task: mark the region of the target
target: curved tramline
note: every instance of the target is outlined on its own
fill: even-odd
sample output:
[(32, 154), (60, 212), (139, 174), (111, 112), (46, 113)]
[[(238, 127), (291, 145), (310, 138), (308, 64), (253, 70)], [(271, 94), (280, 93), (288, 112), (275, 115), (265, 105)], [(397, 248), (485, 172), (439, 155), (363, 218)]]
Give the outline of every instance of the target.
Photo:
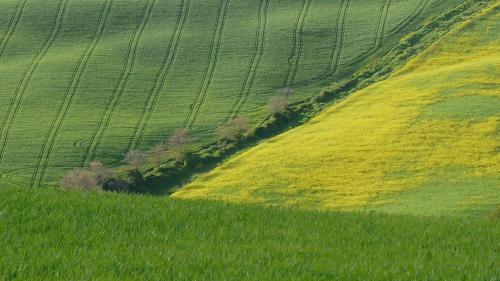
[(240, 116), (246, 116), (252, 125), (259, 124), (266, 118), (266, 104), (278, 88), (291, 87), (295, 90), (292, 103), (313, 97), (326, 85), (346, 78), (378, 56), (391, 49), (405, 33), (415, 30), (424, 22), (467, 0), (355, 0), (312, 0), (290, 1), (266, 0), (131, 0), (127, 1), (97, 0), (88, 1), (48, 0), (44, 2), (23, 0), (3, 0), (9, 12), (0, 5), (3, 30), (0, 35), (0, 180), (35, 187), (53, 184), (69, 169), (88, 165), (96, 158), (111, 166), (119, 162), (125, 152), (134, 149), (147, 149), (180, 128), (188, 128), (198, 147), (214, 142), (217, 125)]
[(172, 66), (177, 54), (177, 50), (182, 37), (183, 30), (188, 17), (190, 4), (190, 0), (181, 0), (181, 6), (176, 24), (175, 30), (172, 36), (169, 47), (168, 47), (163, 65), (155, 80), (155, 83), (149, 95), (148, 95), (146, 103), (141, 114), (140, 120), (136, 127), (133, 137), (128, 146), (127, 150), (136, 149), (141, 145), (149, 122), (156, 105), (160, 93), (163, 88), (165, 80), (172, 67)]
[(411, 15), (410, 15), (401, 22), (394, 28), (388, 34), (393, 35), (399, 32), (403, 28), (410, 22), (414, 20), (417, 17), (422, 14), (422, 13), (430, 2), (432, 0), (420, 0), (418, 4)]
[(227, 14), (228, 5), (230, 0), (221, 0), (218, 13), (216, 27), (213, 34), (213, 39), (209, 54), (209, 61), (206, 70), (204, 78), (197, 93), (196, 98), (191, 107), (190, 112), (183, 125), (184, 129), (185, 128), (191, 129), (193, 125), (196, 120), (199, 110), (205, 98), (207, 91), (210, 86), (213, 74), (216, 66), (218, 53), (220, 48), (222, 33), (223, 33), (224, 25)]
[(20, 0), (17, 4), (15, 8), (14, 13), (11, 18), (9, 24), (7, 32), (5, 34), (0, 41), (0, 56), (1, 58), (7, 45), (10, 39), (14, 33), (19, 22), (25, 5), (27, 1), (28, 0)]
[(227, 121), (235, 118), (240, 112), (248, 97), (253, 86), (255, 82), (256, 75), (261, 61), (264, 50), (265, 44), (265, 38), (267, 18), (268, 9), (270, 0), (261, 0), (259, 12), (259, 20), (257, 29), (256, 34), (256, 41), (255, 45), (254, 52), (250, 66), (245, 76), (245, 80), (242, 88), (239, 94), (239, 97), (236, 102), (233, 106), (231, 112), (226, 120)]
[(299, 62), (302, 53), (303, 41), (302, 36), (304, 28), (304, 23), (312, 0), (303, 0), (303, 4), (294, 27), (294, 35), (293, 46), (292, 51), (288, 59), (289, 66), (285, 75), (285, 79), (283, 83), (284, 88), (285, 87), (291, 86), (295, 78), (298, 70)]
[[(376, 52), (383, 47), (384, 38), (385, 38), (387, 20), (388, 18), (389, 9), (391, 5), (392, 0), (385, 0), (382, 4), (379, 12), (379, 16), (373, 40), (372, 47), (368, 50), (345, 62), (339, 63), (339, 67), (348, 65), (356, 63), (372, 55)], [(355, 41), (348, 44), (351, 46), (355, 45), (361, 41)], [(343, 46), (345, 47), (348, 45), (346, 44)]]
[(31, 63), (25, 73), (16, 90), (13, 102), (8, 109), (6, 117), (0, 129), (0, 164), (2, 161), (6, 146), (9, 140), (9, 134), (18, 112), (21, 106), (26, 92), (34, 73), (36, 70), (39, 63), (43, 59), (54, 42), (60, 30), (64, 16), (65, 16), (68, 0), (62, 0), (59, 5), (53, 28), (50, 35), (39, 53)]
[(117, 85), (110, 99), (109, 100), (104, 113), (101, 117), (96, 130), (92, 136), (83, 159), (82, 166), (86, 166), (93, 160), (98, 149), (104, 134), (107, 128), (115, 108), (126, 86), (134, 66), (136, 54), (140, 38), (149, 19), (153, 8), (157, 0), (148, 0), (144, 8), (144, 12), (141, 20), (129, 44), (127, 55), (127, 59), (125, 67), (122, 72)]
[(30, 183), (30, 187), (36, 187), (40, 186), (45, 174), (51, 152), (52, 151), (55, 139), (59, 133), (73, 99), (83, 75), (89, 59), (100, 40), (103, 34), (104, 28), (108, 19), (112, 5), (113, 0), (106, 0), (100, 12), (98, 22), (98, 26), (92, 39), (82, 55), (72, 76), (71, 81), (56, 116), (51, 125), (48, 133), (43, 143)]
[(377, 49), (381, 47), (383, 43), (383, 41), (385, 29), (389, 8), (391, 4), (391, 0), (385, 0), (383, 5), (381, 8), (379, 20), (377, 27), (376, 34), (374, 40), (374, 49)]

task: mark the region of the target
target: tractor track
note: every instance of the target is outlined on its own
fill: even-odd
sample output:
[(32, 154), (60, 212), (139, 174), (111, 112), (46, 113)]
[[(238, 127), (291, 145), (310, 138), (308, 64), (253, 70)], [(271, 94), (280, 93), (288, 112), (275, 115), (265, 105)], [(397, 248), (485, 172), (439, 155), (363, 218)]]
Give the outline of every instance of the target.
[(9, 22), (8, 30), (7, 31), (0, 42), (0, 56), (1, 58), (7, 45), (15, 31), (17, 27), (19, 22), (27, 0), (20, 0), (16, 5), (14, 12)]
[(49, 159), (56, 139), (63, 124), (76, 92), (78, 88), (86, 68), (88, 62), (103, 34), (104, 28), (109, 17), (113, 0), (106, 0), (101, 9), (98, 20), (97, 28), (85, 50), (78, 62), (69, 84), (62, 102), (57, 112), (56, 117), (52, 122), (49, 130), (43, 142), (32, 177), (30, 181), (30, 187), (37, 187), (41, 186), (48, 164)]
[(98, 122), (97, 129), (91, 137), (90, 143), (85, 152), (81, 166), (86, 166), (94, 159), (109, 124), (114, 111), (124, 91), (135, 64), (136, 54), (141, 36), (150, 18), (151, 14), (157, 0), (148, 0), (144, 8), (144, 12), (140, 22), (136, 29), (128, 46), (126, 64), (121, 74), (116, 87), (106, 106), (105, 111)]
[(173, 34), (168, 48), (166, 54), (163, 66), (162, 68), (156, 77), (154, 86), (150, 92), (142, 112), (140, 120), (135, 129), (134, 135), (127, 148), (127, 151), (131, 149), (137, 149), (141, 144), (150, 121), (153, 112), (156, 106), (157, 101), (161, 91), (163, 89), (165, 80), (170, 71), (177, 54), (177, 52), (182, 36), (184, 27), (188, 17), (190, 6), (190, 0), (182, 0), (176, 24), (175, 30)]
[(18, 86), (16, 90), (14, 98), (9, 108), (5, 119), (0, 130), (0, 164), (3, 159), (6, 147), (9, 140), (10, 131), (15, 121), (33, 76), (39, 64), (51, 48), (59, 33), (61, 28), (63, 19), (66, 13), (67, 4), (70, 0), (61, 0), (59, 4), (53, 28), (50, 35), (45, 42), (41, 50), (29, 66)]
[(297, 18), (294, 29), (294, 33), (293, 48), (291, 53), (288, 59), (288, 64), (289, 64), (283, 85), (285, 88), (291, 85), (295, 79), (298, 69), (300, 60), (302, 53), (303, 44), (303, 40), (302, 36), (305, 22), (312, 0), (303, 0), (303, 4), (300, 12)]
[(233, 106), (230, 115), (225, 119), (228, 121), (235, 118), (239, 114), (243, 107), (254, 85), (256, 77), (257, 71), (260, 65), (264, 51), (265, 45), (265, 39), (267, 20), (267, 16), (269, 4), (269, 0), (261, 0), (259, 11), (259, 23), (257, 27), (256, 34), (256, 40), (251, 63), (249, 68), (246, 74), (244, 83), (239, 95), (238, 99)]
[(214, 38), (213, 39), (209, 54), (209, 61), (206, 69), (204, 78), (202, 83), (197, 93), (197, 96), (191, 107), (190, 113), (184, 122), (183, 127), (190, 130), (195, 122), (200, 109), (206, 96), (209, 87), (216, 67), (218, 53), (220, 48), (220, 45), (226, 19), (228, 7), (230, 0), (221, 0), (218, 14), (217, 19), (216, 27), (213, 33)]

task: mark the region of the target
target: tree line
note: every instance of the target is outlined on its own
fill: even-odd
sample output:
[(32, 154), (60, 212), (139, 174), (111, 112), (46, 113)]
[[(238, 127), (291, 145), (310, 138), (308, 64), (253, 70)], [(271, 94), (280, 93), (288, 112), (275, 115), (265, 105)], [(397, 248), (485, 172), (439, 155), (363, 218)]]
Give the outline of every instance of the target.
[[(186, 165), (186, 162), (193, 150), (193, 139), (187, 129), (179, 129), (172, 134), (167, 140), (156, 144), (149, 151), (133, 150), (128, 151), (124, 156), (121, 165), (113, 169), (106, 166), (100, 161), (92, 161), (88, 167), (78, 168), (68, 172), (60, 181), (60, 187), (64, 189), (83, 191), (102, 191), (136, 193), (142, 193), (146, 191), (145, 181), (144, 177), (145, 167), (153, 167), (158, 168), (169, 159), (174, 162), (174, 165), (181, 166)], [(250, 130), (250, 120), (245, 117), (237, 117), (227, 122), (219, 125), (215, 130), (218, 142), (225, 145), (243, 138), (249, 134)], [(275, 118), (284, 113), (288, 110), (290, 98), (295, 91), (291, 88), (283, 88), (278, 90), (276, 94), (268, 100), (267, 107), (268, 116)]]

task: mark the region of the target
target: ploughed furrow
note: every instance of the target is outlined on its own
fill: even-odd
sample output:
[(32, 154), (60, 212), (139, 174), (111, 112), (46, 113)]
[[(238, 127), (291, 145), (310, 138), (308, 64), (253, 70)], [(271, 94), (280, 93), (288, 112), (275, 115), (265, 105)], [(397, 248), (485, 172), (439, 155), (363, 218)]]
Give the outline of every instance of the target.
[(156, 2), (156, 0), (148, 0), (145, 5), (144, 9), (144, 13), (138, 26), (137, 27), (129, 44), (126, 57), (126, 64), (124, 69), (120, 76), (118, 83), (106, 106), (105, 111), (98, 122), (97, 129), (91, 138), (89, 146), (87, 148), (82, 162), (82, 166), (88, 165), (94, 158), (111, 119), (113, 113), (124, 91), (135, 64), (136, 54), (140, 39), (147, 23), (150, 19), (151, 13)]
[(62, 22), (66, 12), (67, 4), (69, 0), (61, 0), (58, 7), (54, 25), (49, 37), (47, 39), (42, 48), (35, 58), (30, 64), (27, 70), (24, 74), (16, 90), (14, 98), (10, 106), (7, 111), (7, 114), (0, 129), (0, 164), (3, 159), (6, 146), (9, 140), (10, 131), (15, 121), (18, 112), (21, 106), (31, 80), (40, 62), (45, 56), (51, 47), (60, 31), (62, 24)]
[(267, 15), (269, 4), (269, 0), (261, 0), (259, 14), (259, 19), (256, 34), (256, 41), (253, 55), (251, 63), (246, 75), (244, 83), (239, 95), (239, 98), (233, 106), (232, 111), (228, 117), (226, 121), (233, 119), (239, 114), (248, 97), (253, 86), (255, 82), (256, 75), (262, 58), (265, 46), (265, 37), (267, 21)]
[(81, 80), (90, 57), (102, 37), (103, 31), (109, 16), (113, 0), (106, 0), (101, 10), (99, 15), (97, 28), (91, 40), (79, 60), (76, 68), (72, 75), (69, 86), (58, 109), (57, 114), (51, 125), (47, 135), (45, 138), (40, 151), (33, 175), (30, 182), (30, 187), (39, 187), (42, 183), (48, 164), (55, 140), (65, 119)]
[(208, 64), (203, 81), (197, 93), (197, 97), (191, 107), (190, 113), (186, 119), (183, 125), (184, 128), (191, 129), (194, 123), (195, 122), (201, 106), (202, 105), (209, 87), (210, 86), (215, 69), (222, 36), (226, 17), (229, 4), (229, 0), (221, 0), (219, 9), (219, 13), (217, 17), (217, 21), (213, 39), (209, 54), (209, 60)]
[(421, 14), (425, 9), (429, 3), (430, 0), (421, 0), (417, 5), (413, 12), (405, 19), (392, 30), (390, 31), (389, 35), (393, 35), (397, 33), (403, 28), (410, 22)]
[(184, 27), (188, 17), (190, 5), (190, 0), (182, 0), (175, 29), (171, 39), (170, 44), (167, 50), (163, 66), (156, 77), (155, 83), (150, 92), (142, 112), (140, 120), (136, 127), (134, 135), (128, 146), (128, 150), (138, 148), (142, 142), (157, 101), (161, 91), (163, 89), (165, 80), (170, 71), (177, 54), (177, 51), (181, 40)]
[(298, 69), (300, 57), (302, 53), (303, 41), (302, 37), (304, 26), (305, 20), (312, 0), (303, 0), (302, 8), (295, 24), (294, 33), (294, 42), (292, 51), (290, 56), (288, 60), (289, 68), (288, 66), (287, 72), (285, 76), (285, 80), (283, 84), (285, 88), (286, 87), (291, 85), (295, 79)]
[(0, 42), (0, 57), (2, 56), (7, 45), (15, 31), (19, 22), (25, 5), (27, 1), (28, 0), (20, 0), (17, 4), (15, 8), (14, 13), (10, 19), (8, 29), (4, 36)]

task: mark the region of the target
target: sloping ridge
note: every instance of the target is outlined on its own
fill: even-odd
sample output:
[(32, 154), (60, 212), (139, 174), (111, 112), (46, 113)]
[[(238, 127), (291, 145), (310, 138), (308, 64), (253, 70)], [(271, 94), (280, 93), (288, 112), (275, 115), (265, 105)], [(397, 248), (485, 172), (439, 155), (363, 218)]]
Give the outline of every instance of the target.
[(415, 213), (449, 213), (470, 211), (479, 206), (493, 207), (500, 204), (500, 155), (497, 150), (500, 145), (500, 91), (500, 59), (497, 55), (500, 51), (500, 4), (497, 3), (454, 29), (386, 80), (375, 84), (354, 94), (306, 124), (267, 141), (228, 161), (209, 173), (199, 177), (172, 195), (176, 198), (198, 198), (272, 205), (292, 205), (316, 209), (348, 209), (367, 208), (387, 211), (406, 210)]

